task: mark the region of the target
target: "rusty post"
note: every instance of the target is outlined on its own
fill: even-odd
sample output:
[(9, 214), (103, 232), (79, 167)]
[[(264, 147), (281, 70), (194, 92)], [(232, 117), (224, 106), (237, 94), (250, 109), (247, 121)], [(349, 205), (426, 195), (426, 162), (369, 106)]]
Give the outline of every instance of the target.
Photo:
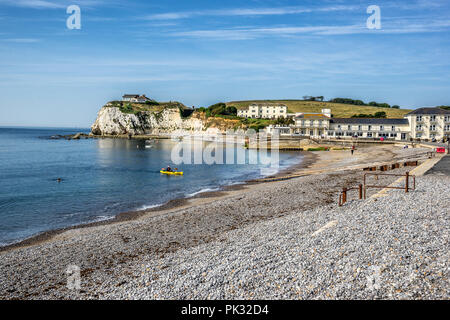
[(406, 179), (405, 188), (405, 192), (408, 193), (409, 191), (409, 172), (406, 172)]
[(345, 186), (343, 189), (343, 203), (344, 205), (347, 201), (347, 189)]
[(366, 198), (366, 175), (365, 173), (363, 180), (363, 197), (365, 201)]
[(363, 199), (363, 185), (361, 184), (359, 184), (359, 198), (360, 200)]

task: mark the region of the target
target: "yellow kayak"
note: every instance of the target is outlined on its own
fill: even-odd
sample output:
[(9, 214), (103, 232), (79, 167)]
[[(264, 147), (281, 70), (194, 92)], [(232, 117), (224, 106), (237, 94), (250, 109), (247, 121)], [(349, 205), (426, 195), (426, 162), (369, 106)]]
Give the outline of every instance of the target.
[(162, 171), (161, 169), (160, 173), (162, 174), (171, 175), (182, 175), (185, 173), (181, 172), (166, 171)]

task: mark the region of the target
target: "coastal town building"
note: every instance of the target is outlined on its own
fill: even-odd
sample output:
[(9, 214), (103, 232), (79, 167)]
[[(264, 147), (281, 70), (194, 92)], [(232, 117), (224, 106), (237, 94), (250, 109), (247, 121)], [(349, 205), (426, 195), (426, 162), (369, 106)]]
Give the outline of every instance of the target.
[(412, 139), (429, 140), (435, 139), (439, 140), (450, 135), (450, 111), (438, 108), (420, 108), (408, 114), (403, 118), (392, 119), (382, 118), (333, 118), (326, 108), (320, 113), (306, 113), (298, 115), (294, 118), (294, 124), (288, 127), (284, 126), (276, 126), (272, 125), (267, 128), (268, 134), (273, 134), (276, 132), (281, 135), (299, 136), (303, 136), (320, 139), (331, 139), (335, 138), (342, 139), (360, 138), (373, 139), (408, 140)]
[(237, 116), (247, 118), (264, 118), (268, 119), (285, 118), (287, 117), (287, 106), (282, 104), (251, 104), (247, 109), (239, 110), (238, 109)]
[(410, 132), (412, 137), (418, 139), (435, 139), (439, 140), (445, 137), (450, 136), (450, 110), (447, 110), (439, 108), (419, 108), (407, 114), (406, 117), (408, 119)]
[(151, 100), (144, 95), (134, 94), (126, 94), (122, 96), (122, 101), (128, 102), (143, 103), (144, 103)]

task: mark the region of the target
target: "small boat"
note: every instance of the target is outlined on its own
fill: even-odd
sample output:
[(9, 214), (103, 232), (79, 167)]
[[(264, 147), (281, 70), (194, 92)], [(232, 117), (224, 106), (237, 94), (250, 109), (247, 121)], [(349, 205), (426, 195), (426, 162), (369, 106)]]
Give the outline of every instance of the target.
[(161, 170), (160, 172), (161, 174), (172, 175), (183, 175), (184, 173), (185, 172), (171, 171), (165, 171)]

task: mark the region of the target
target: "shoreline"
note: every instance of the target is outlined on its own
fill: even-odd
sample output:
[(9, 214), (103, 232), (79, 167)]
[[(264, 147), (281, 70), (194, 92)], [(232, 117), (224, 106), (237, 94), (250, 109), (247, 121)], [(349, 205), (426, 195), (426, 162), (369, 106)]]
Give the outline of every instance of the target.
[[(340, 208), (336, 201), (343, 186), (353, 186), (362, 181), (364, 170), (354, 164), (365, 165), (366, 161), (399, 161), (405, 157), (415, 157), (420, 151), (381, 147), (358, 150), (356, 158), (343, 151), (311, 153), (318, 158), (307, 168), (291, 169), (303, 176), (281, 181), (230, 186), (230, 190), (207, 193), (173, 204), (178, 206), (163, 210), (148, 210), (130, 220), (130, 215), (124, 214), (124, 221), (62, 232), (40, 243), (1, 252), (0, 267), (3, 271), (0, 283), (0, 299), (216, 299), (297, 297), (296, 293), (291, 291), (291, 283), (305, 288), (324, 275), (344, 284), (359, 279), (344, 267), (351, 263), (350, 271), (369, 262), (378, 264), (387, 247), (396, 246), (398, 236), (408, 236), (400, 243), (410, 249), (412, 239), (423, 234), (417, 229), (403, 229), (410, 223), (411, 211), (405, 209), (405, 198), (427, 207), (418, 197), (430, 198), (430, 185), (441, 195), (446, 182), (441, 177), (421, 178), (417, 181), (418, 192), (389, 191), (389, 197), (372, 197), (380, 192), (376, 189), (368, 190), (368, 199), (363, 201), (351, 193), (348, 204)], [(67, 288), (67, 271), (69, 266), (79, 266), (82, 279), (82, 290), (76, 291)], [(356, 281), (348, 293), (337, 290), (331, 294), (337, 297), (357, 297), (364, 292)], [(306, 290), (298, 294), (303, 298), (324, 297), (325, 291)], [(435, 219), (436, 228), (444, 225), (445, 209), (442, 214), (426, 216)], [(378, 185), (396, 183), (397, 177), (379, 176)], [(415, 241), (417, 256), (423, 255), (421, 241)], [(390, 234), (391, 221), (398, 216), (395, 233)], [(366, 249), (375, 244), (377, 255), (371, 257)], [(402, 167), (391, 172), (403, 175), (411, 167)], [(310, 273), (302, 273), (303, 265), (314, 268)], [(417, 292), (422, 295), (428, 294), (421, 283)], [(403, 246), (401, 251), (391, 261), (401, 261)], [(388, 297), (392, 293), (386, 289), (380, 297)], [(430, 212), (421, 208), (416, 214), (422, 215)], [(442, 268), (429, 265), (438, 274)], [(296, 258), (294, 269), (288, 264)], [(337, 269), (332, 269), (338, 263), (345, 263)], [(274, 292), (273, 282), (280, 285)], [(422, 219), (417, 219), (418, 226), (422, 226)], [(243, 280), (245, 287), (238, 287)], [(393, 216), (391, 210), (399, 210)], [(354, 213), (355, 206), (360, 208)]]
[[(95, 227), (132, 221), (148, 215), (156, 216), (165, 214), (185, 208), (197, 205), (204, 202), (208, 199), (220, 199), (225, 197), (230, 193), (247, 189), (252, 185), (265, 183), (269, 183), (272, 181), (258, 181), (259, 179), (243, 180), (236, 184), (231, 185), (217, 186), (219, 190), (202, 192), (190, 197), (175, 198), (163, 204), (143, 210), (135, 210), (122, 212), (118, 213), (113, 217), (109, 219), (78, 224), (71, 226), (49, 230), (34, 235), (22, 240), (4, 246), (0, 246), (0, 253), (6, 252), (17, 249), (41, 244), (51, 240), (57, 236), (71, 230), (85, 229)], [(263, 178), (278, 178), (308, 167), (316, 161), (318, 157), (312, 153), (307, 151), (299, 151), (303, 156), (300, 162), (283, 169), (273, 175), (270, 175)]]

